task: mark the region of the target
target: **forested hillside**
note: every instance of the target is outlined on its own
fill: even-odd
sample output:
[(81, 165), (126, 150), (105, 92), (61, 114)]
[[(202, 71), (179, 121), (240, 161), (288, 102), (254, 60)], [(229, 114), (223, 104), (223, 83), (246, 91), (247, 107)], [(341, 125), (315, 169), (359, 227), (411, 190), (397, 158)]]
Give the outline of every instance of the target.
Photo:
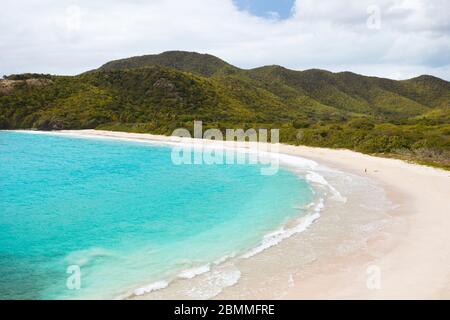
[(336, 73), (320, 70), (293, 71), (279, 66), (269, 66), (248, 70), (239, 69), (213, 56), (186, 52), (167, 52), (162, 54), (138, 57), (109, 62), (98, 69), (76, 76), (60, 76), (28, 74), (6, 76), (0, 82), (0, 129), (34, 128), (41, 130), (76, 129), (92, 128), (163, 134), (169, 134), (177, 127), (191, 128), (194, 120), (202, 120), (205, 127), (281, 128), (281, 142), (337, 148), (347, 148), (367, 153), (382, 154), (450, 168), (450, 82), (430, 76), (424, 76), (402, 81), (363, 76), (348, 72)]

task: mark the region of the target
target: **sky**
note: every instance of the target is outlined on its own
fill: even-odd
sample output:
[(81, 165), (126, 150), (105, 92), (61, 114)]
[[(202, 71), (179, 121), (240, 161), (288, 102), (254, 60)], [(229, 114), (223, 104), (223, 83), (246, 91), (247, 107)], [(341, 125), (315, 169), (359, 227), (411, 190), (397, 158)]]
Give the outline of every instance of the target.
[(248, 12), (253, 15), (265, 18), (285, 19), (290, 17), (293, 13), (293, 9), (295, 4), (295, 0), (233, 0), (235, 5), (241, 10), (244, 10)]
[(182, 50), (213, 54), (238, 67), (249, 68), (276, 64), (297, 70), (317, 68), (333, 71), (350, 71), (362, 74), (399, 79), (411, 78), (423, 74), (430, 74), (450, 81), (450, 0), (181, 0), (70, 0), (2, 0), (0, 15), (0, 76), (4, 74), (31, 72), (73, 75), (98, 67), (108, 61), (132, 56), (159, 53), (170, 50)]

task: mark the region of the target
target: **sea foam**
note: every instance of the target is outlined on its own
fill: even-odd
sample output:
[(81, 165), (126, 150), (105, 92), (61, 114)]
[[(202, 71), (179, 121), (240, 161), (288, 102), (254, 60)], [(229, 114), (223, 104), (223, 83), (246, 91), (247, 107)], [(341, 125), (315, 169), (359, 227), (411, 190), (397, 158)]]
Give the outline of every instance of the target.
[(299, 219), (297, 224), (293, 227), (287, 229), (284, 227), (276, 231), (270, 233), (265, 236), (264, 237), (260, 245), (250, 250), (241, 256), (243, 258), (249, 258), (258, 254), (269, 248), (277, 245), (284, 240), (296, 234), (304, 231), (318, 219), (320, 218), (320, 212), (324, 206), (324, 202), (321, 198), (318, 203), (314, 207), (313, 212)]
[(143, 287), (138, 288), (134, 290), (134, 295), (139, 296), (152, 292), (166, 288), (169, 286), (169, 282), (165, 281), (157, 281), (159, 282), (155, 282)]
[(326, 180), (323, 176), (316, 172), (310, 171), (306, 174), (305, 178), (308, 180), (308, 181), (325, 186), (331, 191), (335, 200), (339, 201), (344, 203), (347, 202), (347, 198), (341, 195), (341, 193)]
[(191, 279), (199, 275), (206, 273), (210, 271), (210, 265), (208, 264), (202, 266), (185, 270), (181, 272), (178, 276), (180, 278), (187, 279)]

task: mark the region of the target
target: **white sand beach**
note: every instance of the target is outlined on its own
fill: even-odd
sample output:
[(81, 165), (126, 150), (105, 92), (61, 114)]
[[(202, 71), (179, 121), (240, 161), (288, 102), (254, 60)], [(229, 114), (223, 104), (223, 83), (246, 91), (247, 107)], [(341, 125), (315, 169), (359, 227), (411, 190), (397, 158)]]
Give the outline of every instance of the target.
[[(450, 299), (450, 172), (442, 170), (409, 163), (399, 160), (376, 157), (345, 150), (335, 150), (300, 146), (280, 145), (279, 153), (300, 156), (335, 169), (368, 179), (383, 188), (393, 205), (382, 214), (393, 218), (396, 222), (369, 232), (362, 245), (345, 253), (336, 253), (336, 246), (344, 235), (336, 232), (345, 227), (341, 218), (332, 221), (333, 208), (324, 211), (321, 218), (307, 231), (291, 238), (241, 263), (240, 269), (243, 274), (248, 274), (247, 278), (230, 286), (217, 295), (217, 299), (233, 298), (270, 299)], [(171, 141), (169, 137), (152, 135), (90, 130), (64, 131), (65, 134), (126, 139), (145, 141)], [(307, 250), (301, 246), (309, 243), (308, 236), (322, 244), (313, 250), (322, 252), (296, 268), (296, 261), (293, 256), (302, 256)], [(341, 207), (340, 217), (351, 216), (357, 219), (364, 207), (353, 204), (353, 207)], [(373, 274), (373, 270), (377, 272), (379, 284), (376, 288), (367, 286), (367, 282)], [(155, 297), (151, 296), (142, 296), (138, 298), (166, 298), (175, 292), (177, 283), (172, 291)], [(284, 264), (283, 259), (289, 260), (289, 270), (279, 271), (279, 266)], [(325, 224), (329, 221), (326, 230), (321, 224)]]
[[(405, 299), (429, 299), (450, 298), (450, 172), (409, 163), (399, 160), (380, 158), (345, 150), (335, 150), (301, 147), (283, 146), (282, 152), (292, 153), (327, 163), (343, 170), (367, 176), (379, 182), (387, 191), (389, 197), (397, 206), (391, 214), (403, 217), (403, 225), (399, 228), (390, 231), (389, 237), (375, 236), (366, 250), (369, 254), (373, 251), (373, 259), (368, 262), (358, 261), (357, 255), (340, 270), (334, 270), (327, 274), (319, 274), (292, 288), (286, 297), (295, 299), (300, 298)], [(366, 270), (368, 264), (378, 266), (381, 271), (381, 290), (368, 290), (366, 286)]]

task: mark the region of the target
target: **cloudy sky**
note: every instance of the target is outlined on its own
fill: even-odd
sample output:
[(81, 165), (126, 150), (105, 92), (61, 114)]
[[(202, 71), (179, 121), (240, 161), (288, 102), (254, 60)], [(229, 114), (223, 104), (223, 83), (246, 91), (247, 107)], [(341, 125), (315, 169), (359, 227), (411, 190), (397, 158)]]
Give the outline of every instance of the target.
[(244, 68), (275, 64), (299, 70), (318, 68), (334, 71), (350, 70), (358, 73), (400, 79), (408, 78), (423, 74), (430, 74), (450, 80), (450, 0), (182, 0), (70, 0), (2, 0), (0, 15), (0, 74), (35, 72), (62, 74), (76, 74), (99, 66), (109, 60), (138, 55), (157, 53), (169, 50), (185, 50), (214, 54), (235, 65)]

